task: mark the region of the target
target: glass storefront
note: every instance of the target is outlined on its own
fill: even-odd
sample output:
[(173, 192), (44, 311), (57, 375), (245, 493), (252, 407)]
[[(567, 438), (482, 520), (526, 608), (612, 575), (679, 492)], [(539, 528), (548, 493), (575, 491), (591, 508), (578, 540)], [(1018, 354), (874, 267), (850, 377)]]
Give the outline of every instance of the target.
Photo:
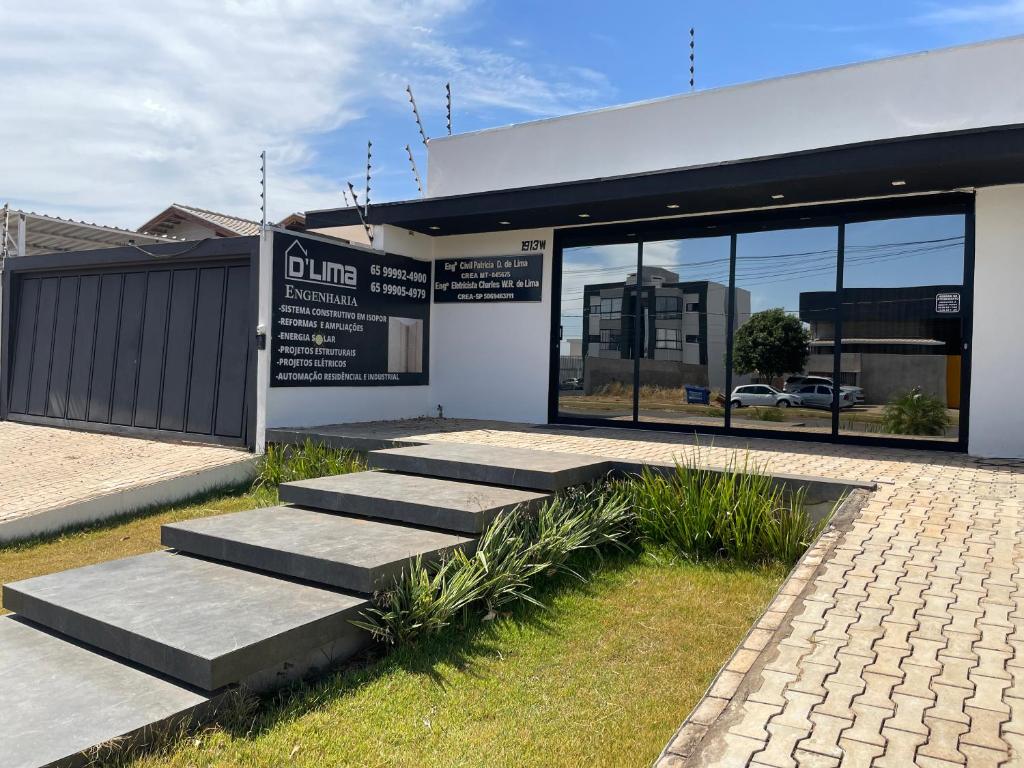
[(719, 224), (648, 222), (572, 231), (561, 253), (557, 420), (730, 432), (878, 441), (927, 441), (954, 447), (965, 444), (961, 426), (970, 298), (966, 289), (968, 212), (963, 207), (930, 215), (851, 215), (803, 216), (770, 222)]

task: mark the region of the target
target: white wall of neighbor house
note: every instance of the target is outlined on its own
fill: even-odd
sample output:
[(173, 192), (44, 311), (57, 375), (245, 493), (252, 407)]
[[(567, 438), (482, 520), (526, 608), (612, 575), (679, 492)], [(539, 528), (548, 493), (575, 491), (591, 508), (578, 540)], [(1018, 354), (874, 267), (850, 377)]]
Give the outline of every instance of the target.
[(1015, 37), (664, 98), (636, 104), (430, 140), (428, 195), (441, 196), (719, 163), (855, 143), (985, 127), (1024, 123), (1024, 37)]
[(976, 456), (1024, 458), (1024, 409), (1020, 405), (1017, 392), (1024, 379), (1024, 336), (1020, 332), (1020, 296), (1024, 273), (1024, 185), (1008, 185), (978, 189), (976, 198), (975, 271), (969, 453)]

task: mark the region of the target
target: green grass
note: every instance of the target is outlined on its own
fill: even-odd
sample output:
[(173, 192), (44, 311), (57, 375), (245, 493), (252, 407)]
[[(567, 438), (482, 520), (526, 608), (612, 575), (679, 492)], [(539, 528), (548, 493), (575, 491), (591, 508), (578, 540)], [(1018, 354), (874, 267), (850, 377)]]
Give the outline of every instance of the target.
[(507, 617), (488, 622), (479, 619), (394, 651), (386, 657), (269, 698), (247, 718), (203, 731), (129, 764), (137, 768), (156, 766), (419, 766), (435, 768), (462, 766), (555, 767), (562, 766), (647, 766), (654, 759), (773, 594), (785, 573), (781, 566), (748, 568), (616, 555), (597, 571), (590, 557), (587, 584), (566, 575), (548, 579), (535, 594), (547, 608), (518, 603)]

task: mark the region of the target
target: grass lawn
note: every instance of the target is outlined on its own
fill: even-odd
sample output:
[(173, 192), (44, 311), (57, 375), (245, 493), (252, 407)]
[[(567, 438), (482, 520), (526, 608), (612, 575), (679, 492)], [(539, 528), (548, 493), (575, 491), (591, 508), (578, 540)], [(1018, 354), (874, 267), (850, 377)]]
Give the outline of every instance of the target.
[(585, 584), (562, 576), (537, 591), (547, 610), (520, 605), (506, 618), (448, 631), (385, 657), (266, 699), (247, 719), (207, 730), (129, 764), (137, 768), (153, 766), (424, 766), (430, 768), (462, 766), (647, 766), (652, 762), (780, 584), (786, 569), (668, 562), (623, 557), (609, 562)]
[[(160, 526), (165, 523), (277, 504), (277, 489), (270, 491), (222, 493), (190, 503), (157, 509), (151, 512), (119, 519), (115, 518), (96, 525), (58, 536), (26, 541), (12, 545), (0, 546), (0, 584), (161, 549), (160, 540)], [(3, 608), (0, 596), (0, 614), (10, 612)]]

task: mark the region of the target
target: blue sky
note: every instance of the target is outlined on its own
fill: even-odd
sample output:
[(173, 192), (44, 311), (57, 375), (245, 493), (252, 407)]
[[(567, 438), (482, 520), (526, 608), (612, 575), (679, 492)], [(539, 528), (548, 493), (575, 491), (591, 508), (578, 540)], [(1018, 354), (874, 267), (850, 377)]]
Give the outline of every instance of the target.
[(138, 0), (129, 5), (111, 0), (42, 0), (28, 5), (16, 0), (0, 0), (5, 22), (0, 68), (5, 74), (5, 118), (0, 123), (0, 139), (8, 150), (0, 170), (0, 203), (134, 228), (173, 200), (256, 218), (258, 152), (266, 147), (270, 158), (270, 212), (273, 219), (294, 211), (342, 204), (341, 189), (349, 179), (361, 188), (367, 139), (374, 140), (374, 202), (416, 195), (403, 145), (412, 144), (423, 174), (426, 161), (403, 90), (411, 82), (430, 135), (444, 132), (443, 85), (453, 83), (455, 131), (460, 132), (672, 94), (688, 90), (688, 28), (697, 29), (697, 88), (702, 89), (1024, 32), (1024, 0), (862, 2), (607, 2), (515, 0), (274, 0), (210, 3), (205, 0)]

